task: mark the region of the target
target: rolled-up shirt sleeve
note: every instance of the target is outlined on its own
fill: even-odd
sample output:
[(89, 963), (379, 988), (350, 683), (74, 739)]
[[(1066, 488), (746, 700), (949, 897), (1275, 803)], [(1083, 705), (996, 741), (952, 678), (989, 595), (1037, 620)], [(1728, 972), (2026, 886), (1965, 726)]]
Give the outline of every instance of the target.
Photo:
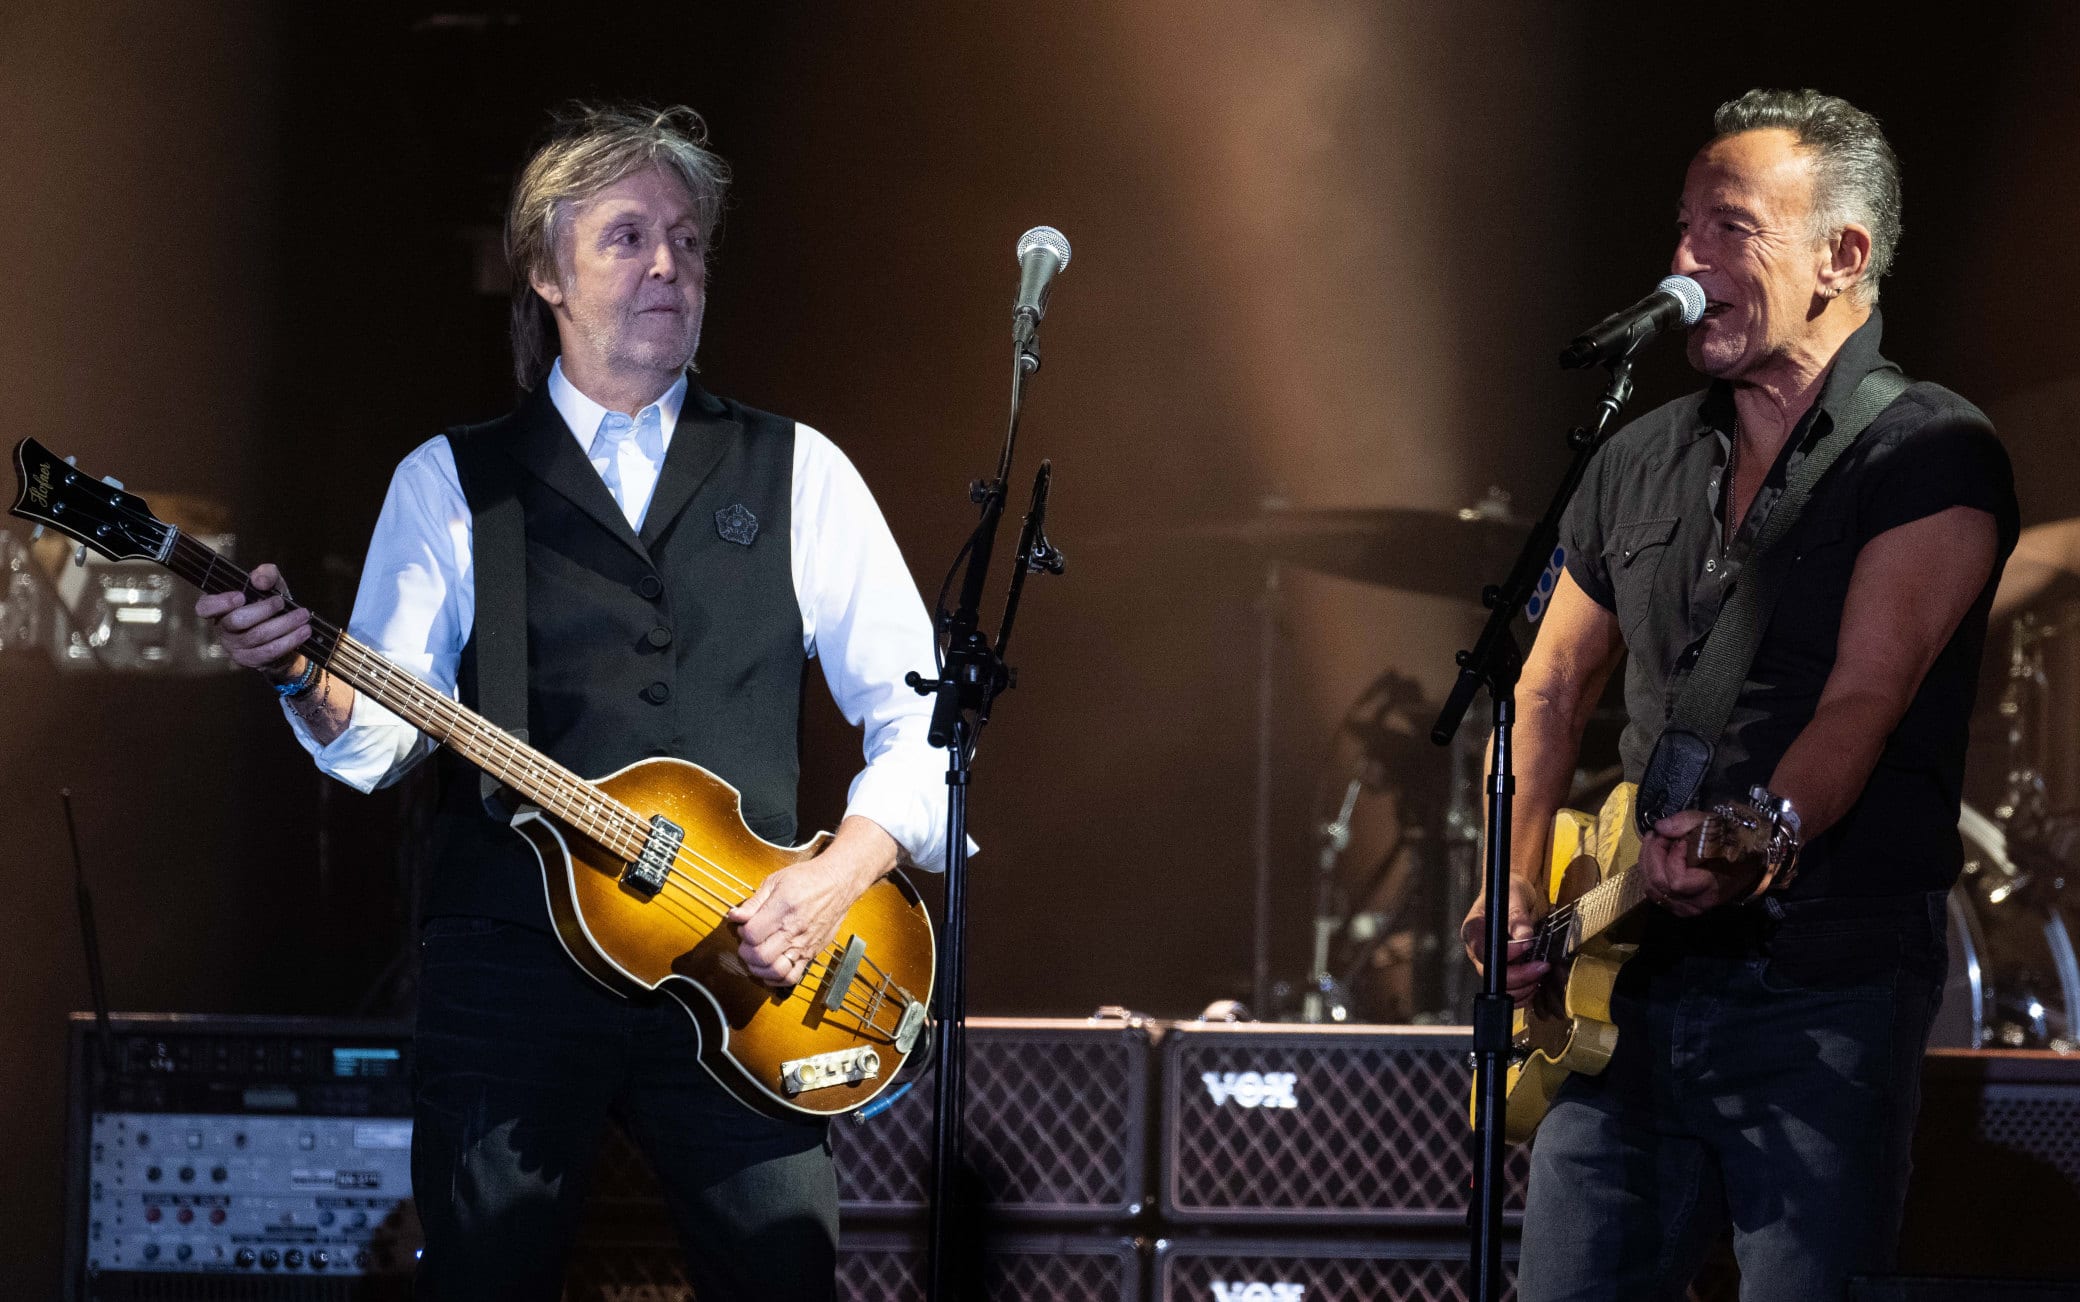
[(946, 757), (926, 740), (932, 703), (903, 682), (908, 671), (934, 674), (934, 637), (931, 622), (896, 542), (861, 475), (839, 449), (818, 431), (797, 423), (791, 508), (792, 569), (803, 616), (805, 651), (819, 660), (836, 705), (851, 724), (862, 727), (865, 766), (850, 784), (846, 814), (870, 818), (897, 841), (907, 862), (934, 872), (944, 868), (946, 824)]
[[(452, 698), (461, 650), (474, 623), (474, 596), (471, 568), (472, 521), (447, 438), (438, 436), (406, 456), (394, 474), (370, 542), (348, 632), (356, 639)], [(366, 694), (357, 693), (347, 728), (329, 744), (320, 745), (285, 701), (284, 712), (296, 737), (323, 772), (365, 793), (393, 783), (434, 748), (429, 738)]]

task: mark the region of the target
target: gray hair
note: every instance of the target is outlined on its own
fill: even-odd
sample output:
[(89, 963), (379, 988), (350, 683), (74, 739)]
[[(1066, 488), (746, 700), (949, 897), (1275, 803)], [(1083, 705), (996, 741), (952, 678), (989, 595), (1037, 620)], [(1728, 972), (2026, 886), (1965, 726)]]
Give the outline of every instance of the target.
[(1815, 162), (1814, 226), (1816, 239), (1830, 236), (1852, 221), (1869, 230), (1871, 242), (1867, 271), (1850, 293), (1863, 303), (1876, 303), (1880, 278), (1889, 272), (1901, 235), (1901, 185), (1899, 164), (1875, 117), (1840, 98), (1808, 89), (1797, 91), (1754, 89), (1719, 106), (1714, 115), (1714, 127), (1720, 137), (1761, 129), (1783, 129), (1792, 132), (1800, 147), (1810, 152)]
[(573, 105), (559, 113), (548, 137), (522, 168), (512, 191), (505, 222), (505, 249), (513, 280), (510, 327), (515, 377), (522, 390), (531, 390), (547, 376), (557, 348), (553, 313), (530, 283), (535, 276), (562, 284), (558, 235), (571, 209), (633, 174), (657, 167), (679, 180), (689, 193), (705, 245), (712, 246), (729, 184), (728, 164), (706, 147), (706, 127), (696, 112), (683, 106), (659, 108), (633, 104)]

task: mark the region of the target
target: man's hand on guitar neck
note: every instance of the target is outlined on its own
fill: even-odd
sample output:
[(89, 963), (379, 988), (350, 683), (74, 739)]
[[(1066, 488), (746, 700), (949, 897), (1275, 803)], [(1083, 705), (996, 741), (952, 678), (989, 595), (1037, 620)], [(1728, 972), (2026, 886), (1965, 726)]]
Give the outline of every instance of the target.
[[(287, 588), (276, 565), (264, 562), (249, 574), (250, 596), (242, 590), (200, 596), (195, 607), (197, 616), (210, 622), (232, 661), (257, 672), (277, 684), (295, 681), (308, 665), (299, 649), (310, 637), (310, 610), (300, 607), (285, 610)], [(312, 689), (288, 702), (320, 745), (329, 743), (345, 730), (353, 706), (354, 690), (328, 673), (319, 673)]]
[(1639, 863), (1646, 897), (1679, 917), (1693, 917), (1719, 906), (1744, 900), (1754, 893), (1766, 867), (1759, 852), (1734, 859), (1698, 857), (1698, 834), (1707, 814), (1691, 809), (1658, 821), (1652, 833), (1642, 839)]
[[(1530, 1002), (1551, 970), (1549, 963), (1526, 961), (1537, 923), (1547, 911), (1547, 902), (1531, 882), (1512, 874), (1510, 880), (1507, 969), (1504, 978), (1505, 989), (1519, 1008)], [(1462, 925), (1462, 941), (1477, 970), (1484, 971), (1486, 914), (1485, 897), (1477, 899)]]
[(804, 980), (814, 963), (831, 947), (847, 911), (872, 885), (896, 866), (899, 846), (879, 824), (857, 815), (845, 817), (834, 840), (816, 857), (772, 872), (751, 896), (726, 916), (740, 930), (739, 954), (753, 978), (782, 991)]

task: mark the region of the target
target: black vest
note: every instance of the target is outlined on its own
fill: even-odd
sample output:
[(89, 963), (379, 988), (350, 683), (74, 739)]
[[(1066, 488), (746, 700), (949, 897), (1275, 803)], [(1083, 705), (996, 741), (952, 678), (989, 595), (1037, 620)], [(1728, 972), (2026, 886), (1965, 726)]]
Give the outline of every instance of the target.
[[(794, 422), (713, 397), (691, 382), (640, 536), (635, 533), (541, 385), (506, 418), (449, 433), (472, 513), (484, 514), (488, 484), (516, 496), (524, 523), (528, 742), (581, 775), (595, 779), (646, 757), (676, 756), (711, 769), (742, 791), (745, 819), (756, 833), (780, 843), (793, 841), (799, 760), (799, 712), (805, 664), (800, 610), (789, 559)], [(487, 916), (549, 928), (536, 859), (521, 838), (486, 812), (476, 771), (444, 750), (434, 852), (424, 887), (423, 913)], [(462, 652), (457, 676), (461, 701), (478, 709), (477, 645), (481, 623)], [(481, 586), (477, 592), (479, 621), (498, 605)]]

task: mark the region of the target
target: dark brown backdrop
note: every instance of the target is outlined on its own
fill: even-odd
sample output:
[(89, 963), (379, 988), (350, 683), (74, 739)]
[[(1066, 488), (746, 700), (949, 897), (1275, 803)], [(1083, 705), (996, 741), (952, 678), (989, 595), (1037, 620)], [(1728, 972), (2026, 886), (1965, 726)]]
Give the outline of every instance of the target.
[[(1748, 7), (1737, 25), (1642, 7), (1379, 3), (720, 6), (561, 18), (395, 6), (165, 6), (113, 1), (0, 14), (0, 351), (9, 424), (151, 492), (207, 493), (234, 509), (245, 558), (281, 557), (307, 596), (342, 614), (390, 466), (443, 424), (494, 414), (509, 400), (495, 271), (484, 264), (506, 177), (549, 104), (572, 95), (653, 97), (697, 104), (740, 178), (714, 275), (703, 372), (715, 388), (824, 428), (860, 463), (928, 594), (969, 521), (962, 486), (993, 464), (1003, 416), (1015, 236), (1045, 220), (1076, 244), (1046, 328), (1047, 367), (1031, 393), (1019, 479), (1051, 455), (1067, 578), (1034, 585), (1021, 628), (1021, 684), (987, 737), (975, 791), (974, 1010), (1073, 1014), (1110, 1001), (1181, 1014), (1249, 983), (1256, 570), (1215, 535), (1269, 496), (1304, 505), (1457, 507), (1497, 484), (1536, 508), (1591, 385), (1551, 370), (1555, 345), (1661, 275), (1679, 178), (1716, 102), (1752, 84), (1821, 85), (1879, 113), (1906, 163), (1906, 241), (1885, 301), (1895, 356), (2005, 415), (2031, 520), (2080, 513), (2069, 452), (2075, 273), (2076, 20), (2060, 5), (1816, 32), (1801, 8)], [(13, 1175), (0, 1190), (0, 1295), (44, 1296), (56, 1277), (61, 1015), (85, 1001), (56, 788), (75, 790), (117, 1006), (188, 1011), (347, 1011), (369, 998), (399, 939), (398, 797), (363, 798), (319, 782), (253, 681), (71, 677), (23, 659), (0, 664), (0, 864), (14, 926), (0, 1016), (0, 1117)], [(1282, 972), (1304, 961), (1308, 802), (1330, 723), (1380, 667), (1398, 665), (1436, 694), (1478, 618), (1471, 604), (1298, 574), (1279, 636), (1275, 942)], [(835, 817), (857, 744), (823, 705), (808, 726), (807, 816)], [(1673, 348), (1649, 362), (1639, 408), (1688, 386)]]

